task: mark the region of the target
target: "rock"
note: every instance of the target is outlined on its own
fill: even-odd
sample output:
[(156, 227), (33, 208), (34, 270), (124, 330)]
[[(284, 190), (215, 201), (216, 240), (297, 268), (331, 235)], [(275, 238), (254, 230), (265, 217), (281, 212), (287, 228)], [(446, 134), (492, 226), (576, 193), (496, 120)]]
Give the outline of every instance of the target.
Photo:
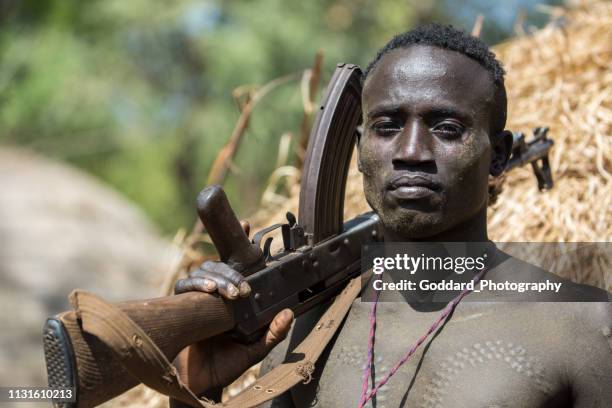
[(156, 296), (172, 255), (172, 247), (159, 234), (136, 207), (110, 188), (78, 170), (67, 165), (46, 159), (26, 151), (3, 147), (0, 151), (0, 307), (3, 312), (0, 317), (0, 385), (46, 386), (46, 374), (43, 355), (41, 331), (46, 317), (70, 308), (66, 296), (75, 288), (88, 290), (113, 301)]

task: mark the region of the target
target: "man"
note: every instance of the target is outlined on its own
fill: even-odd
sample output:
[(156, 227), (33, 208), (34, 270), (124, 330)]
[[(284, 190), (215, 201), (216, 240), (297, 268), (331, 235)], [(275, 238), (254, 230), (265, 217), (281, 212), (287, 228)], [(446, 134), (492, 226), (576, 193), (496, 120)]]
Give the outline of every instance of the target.
[[(395, 37), (378, 54), (364, 74), (363, 104), (363, 133), (358, 143), (358, 166), (363, 174), (365, 197), (382, 222), (385, 241), (457, 241), (488, 242), (486, 218), (488, 175), (499, 176), (505, 167), (513, 139), (506, 129), (506, 96), (501, 65), (482, 42), (450, 27), (427, 25)], [(609, 303), (557, 303), (463, 302), (458, 305), (450, 318), (397, 372), (369, 403), (377, 407), (612, 407), (612, 322)], [(357, 300), (324, 355), (317, 361), (313, 382), (298, 385), (271, 404), (280, 407), (358, 407), (368, 347), (370, 305)], [(213, 387), (225, 386), (251, 364), (260, 359), (287, 335), (293, 317), (289, 310), (278, 314), (263, 339), (252, 347), (216, 340), (189, 347), (176, 360), (183, 377), (197, 392), (209, 392)], [(378, 304), (377, 330), (370, 384), (378, 382), (404, 353), (431, 325), (440, 312), (405, 302)], [(219, 262), (207, 264), (177, 284), (177, 293), (189, 290), (217, 291), (229, 299), (249, 295), (249, 288), (238, 274)], [(263, 364), (266, 372), (309, 332), (320, 311), (313, 311), (299, 318), (288, 341), (281, 344)], [(511, 274), (518, 261), (507, 258), (487, 272), (486, 278), (496, 281), (517, 279)], [(556, 278), (570, 292), (594, 294), (602, 293)], [(550, 274), (537, 270), (540, 277)]]

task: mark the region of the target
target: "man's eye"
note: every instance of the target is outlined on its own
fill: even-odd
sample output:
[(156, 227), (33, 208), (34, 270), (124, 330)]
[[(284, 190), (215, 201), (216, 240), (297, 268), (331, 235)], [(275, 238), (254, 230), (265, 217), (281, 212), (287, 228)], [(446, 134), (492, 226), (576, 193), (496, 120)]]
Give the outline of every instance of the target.
[(445, 137), (452, 138), (461, 136), (463, 134), (464, 130), (463, 126), (459, 125), (459, 124), (447, 122), (443, 122), (435, 126), (432, 130), (434, 132)]
[(384, 122), (379, 122), (372, 125), (371, 128), (376, 134), (383, 136), (389, 136), (399, 132), (402, 129), (398, 125), (392, 122), (388, 121), (382, 121)]

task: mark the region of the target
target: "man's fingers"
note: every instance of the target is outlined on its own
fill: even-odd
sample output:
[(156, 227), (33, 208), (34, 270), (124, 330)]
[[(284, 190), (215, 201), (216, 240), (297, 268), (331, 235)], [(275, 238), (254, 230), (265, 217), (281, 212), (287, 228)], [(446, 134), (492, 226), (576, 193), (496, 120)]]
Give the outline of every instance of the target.
[(177, 294), (193, 291), (198, 291), (208, 293), (213, 293), (217, 291), (217, 284), (215, 281), (205, 278), (199, 278), (189, 278), (180, 280), (176, 282), (174, 293)]
[(213, 279), (217, 282), (219, 288), (223, 287), (228, 288), (232, 285), (238, 289), (238, 296), (243, 297), (249, 296), (251, 292), (251, 286), (244, 280), (244, 276), (230, 267), (226, 263), (215, 261), (205, 261), (200, 267), (200, 268), (190, 273), (190, 277), (197, 277)]
[(189, 273), (189, 277), (186, 279), (179, 280), (175, 286), (175, 293), (182, 293), (190, 291), (200, 291), (210, 293), (217, 292), (222, 296), (227, 299), (233, 300), (239, 297), (248, 297), (251, 292), (251, 287), (244, 279), (243, 275), (233, 269), (223, 262), (215, 261), (206, 261), (197, 269)]
[(217, 290), (220, 295), (226, 299), (233, 300), (238, 298), (240, 294), (238, 287), (224, 276), (219, 275), (215, 273), (208, 273), (206, 279), (209, 279), (215, 282), (217, 286)]
[(175, 294), (178, 294), (193, 291), (198, 291), (208, 293), (218, 293), (223, 297), (230, 300), (236, 300), (241, 294), (237, 287), (224, 277), (211, 273), (207, 273), (206, 278), (198, 277), (192, 277), (179, 280), (175, 286)]
[(249, 296), (251, 292), (251, 288), (247, 281), (242, 281), (238, 286), (239, 292), (239, 296), (242, 297), (247, 297)]

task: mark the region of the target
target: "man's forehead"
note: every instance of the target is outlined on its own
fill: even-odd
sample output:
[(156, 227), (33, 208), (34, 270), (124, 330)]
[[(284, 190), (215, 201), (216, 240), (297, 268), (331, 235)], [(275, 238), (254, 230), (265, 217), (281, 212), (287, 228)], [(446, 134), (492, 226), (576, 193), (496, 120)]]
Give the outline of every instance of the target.
[(394, 55), (389, 55), (391, 58), (381, 60), (379, 67), (382, 75), (391, 77), (401, 81), (431, 78), (431, 79), (442, 78), (452, 73), (451, 67), (448, 60), (448, 55), (438, 48), (418, 46), (414, 46), (406, 49), (400, 49), (392, 51)]
[(489, 72), (477, 62), (458, 52), (437, 47), (421, 45), (413, 45), (408, 47), (396, 49), (383, 56), (376, 66), (368, 76), (364, 89), (364, 102), (393, 102), (392, 99), (401, 99), (410, 96), (419, 90), (419, 97), (440, 98), (451, 100), (460, 100), (465, 104), (480, 105), (491, 101), (494, 93), (493, 81)]

